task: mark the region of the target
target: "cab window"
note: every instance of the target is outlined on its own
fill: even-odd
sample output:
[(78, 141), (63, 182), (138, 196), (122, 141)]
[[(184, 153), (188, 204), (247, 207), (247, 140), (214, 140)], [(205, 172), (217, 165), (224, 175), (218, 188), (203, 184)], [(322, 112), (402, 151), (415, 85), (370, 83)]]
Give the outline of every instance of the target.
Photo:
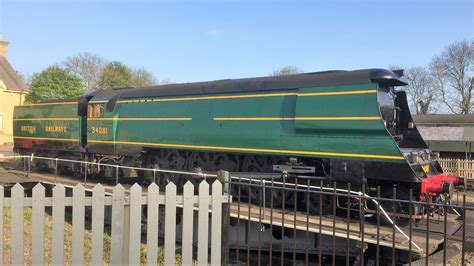
[(93, 103), (89, 105), (89, 110), (88, 115), (89, 113), (89, 118), (99, 118), (104, 116), (105, 104), (101, 103)]

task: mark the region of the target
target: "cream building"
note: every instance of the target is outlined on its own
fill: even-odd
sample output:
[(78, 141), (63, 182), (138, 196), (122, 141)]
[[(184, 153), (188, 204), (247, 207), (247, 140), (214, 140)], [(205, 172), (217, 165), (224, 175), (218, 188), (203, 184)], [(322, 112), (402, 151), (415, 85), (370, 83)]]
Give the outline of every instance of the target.
[(23, 104), (28, 93), (28, 88), (21, 79), (20, 77), (9, 63), (7, 59), (7, 50), (8, 42), (4, 41), (0, 33), (0, 147), (11, 147), (13, 140), (13, 116), (14, 106)]

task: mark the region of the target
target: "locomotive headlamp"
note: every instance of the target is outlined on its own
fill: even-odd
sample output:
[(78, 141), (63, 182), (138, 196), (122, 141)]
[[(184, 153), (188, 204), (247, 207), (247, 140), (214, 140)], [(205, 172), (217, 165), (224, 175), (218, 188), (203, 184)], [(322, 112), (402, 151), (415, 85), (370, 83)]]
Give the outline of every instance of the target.
[(418, 152), (413, 152), (411, 153), (412, 157), (412, 163), (418, 163), (418, 158), (419, 160), (418, 156)]

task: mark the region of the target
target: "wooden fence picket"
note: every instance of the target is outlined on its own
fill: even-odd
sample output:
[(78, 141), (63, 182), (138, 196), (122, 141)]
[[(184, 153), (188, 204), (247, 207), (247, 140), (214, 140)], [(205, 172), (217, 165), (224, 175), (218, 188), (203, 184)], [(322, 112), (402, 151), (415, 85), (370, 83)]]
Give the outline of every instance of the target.
[(65, 188), (62, 184), (58, 184), (53, 188), (52, 209), (52, 229), (51, 260), (51, 264), (56, 265), (60, 265), (64, 264), (64, 232), (65, 224), (64, 226), (65, 214)]
[(221, 237), (222, 229), (221, 225), (222, 217), (222, 203), (220, 198), (222, 197), (222, 185), (219, 180), (215, 180), (212, 186), (212, 205), (211, 236), (211, 265), (221, 265)]
[[(129, 195), (125, 195), (125, 188), (119, 184), (114, 187), (112, 196), (106, 196), (104, 187), (98, 183), (92, 190), (92, 196), (87, 196), (85, 186), (78, 184), (72, 188), (72, 195), (66, 194), (66, 186), (59, 184), (52, 188), (52, 197), (45, 197), (46, 187), (39, 183), (33, 188), (31, 198), (24, 198), (24, 189), (19, 183), (12, 187), (10, 199), (4, 199), (4, 188), (0, 185), (0, 209), (5, 211), (5, 207), (11, 207), (11, 261), (3, 261), (5, 245), (4, 238), (0, 239), (0, 263), (21, 265), (25, 262), (24, 229), (24, 217), (25, 207), (32, 207), (31, 262), (38, 265), (48, 264), (57, 265), (68, 264), (79, 265), (86, 264), (84, 247), (86, 207), (92, 207), (92, 245), (90, 265), (99, 265), (104, 263), (104, 237), (105, 207), (111, 207), (111, 230), (110, 265), (130, 264), (135, 265), (141, 264), (141, 239), (143, 221), (147, 223), (147, 265), (154, 265), (158, 264), (158, 240), (159, 236), (160, 210), (160, 206), (164, 204), (164, 265), (174, 265), (176, 260), (177, 206), (182, 207), (181, 229), (182, 263), (186, 265), (197, 263), (193, 260), (193, 247), (194, 235), (197, 235), (197, 256), (198, 264), (206, 265), (209, 261), (208, 255), (209, 243), (211, 248), (210, 263), (216, 265), (221, 263), (222, 205), (228, 201), (222, 194), (223, 186), (218, 180), (212, 184), (212, 195), (209, 195), (210, 185), (204, 180), (199, 186), (199, 195), (195, 195), (195, 186), (189, 181), (183, 187), (183, 195), (177, 195), (177, 186), (170, 182), (166, 187), (165, 195), (160, 195), (159, 185), (153, 183), (148, 188), (146, 197), (143, 196), (142, 186), (135, 184), (131, 187)], [(72, 236), (71, 259), (65, 260), (65, 218), (66, 207), (72, 208)], [(52, 207), (51, 259), (45, 259), (45, 207)], [(146, 222), (142, 220), (142, 206), (146, 204)], [(0, 234), (4, 234), (4, 216), (0, 220)], [(197, 218), (197, 232), (193, 229)], [(212, 212), (208, 209), (211, 203)], [(212, 220), (209, 225), (209, 214)], [(195, 213), (196, 205), (199, 212)]]
[(103, 263), (103, 247), (104, 225), (104, 188), (101, 184), (97, 184), (93, 189), (92, 202), (92, 238), (91, 265), (98, 265)]
[(32, 257), (31, 261), (39, 265), (44, 265), (44, 246), (45, 236), (44, 229), (45, 221), (44, 223), (45, 215), (45, 190), (44, 186), (39, 182), (33, 189), (33, 193), (32, 195), (33, 199), (32, 206)]
[(193, 208), (194, 190), (194, 185), (189, 181), (183, 186), (183, 210), (182, 241), (182, 261), (183, 265), (192, 265), (192, 257), (193, 247), (192, 243), (193, 239), (193, 216), (194, 212)]
[(141, 226), (141, 210), (142, 190), (141, 186), (135, 183), (130, 190), (130, 216), (129, 237), (129, 257), (128, 265), (136, 265), (140, 264), (140, 256), (141, 234)]
[(198, 194), (199, 202), (198, 225), (198, 257), (197, 257), (199, 265), (208, 265), (208, 237), (209, 205), (209, 185), (206, 180), (202, 180), (199, 186), (199, 196)]
[(84, 257), (84, 248), (85, 210), (85, 189), (79, 182), (73, 189), (73, 210), (72, 247), (72, 264), (77, 265), (82, 265)]
[(171, 182), (166, 186), (165, 215), (165, 223), (164, 256), (164, 265), (175, 265), (175, 250), (176, 234), (175, 230), (173, 230), (176, 226), (176, 185)]
[(11, 233), (12, 237), (11, 254), (11, 265), (24, 265), (24, 188), (18, 183), (13, 186), (11, 190)]
[(473, 189), (474, 183), (474, 160), (463, 160), (457, 159), (441, 158), (438, 160), (445, 174), (457, 176), (465, 177), (465, 186), (469, 189)]
[(119, 184), (114, 187), (112, 199), (113, 199), (112, 205), (111, 238), (111, 242), (110, 263), (116, 265), (122, 264), (123, 240), (123, 235), (124, 231), (123, 227), (124, 219), (124, 204), (125, 202), (124, 189), (122, 185)]
[(155, 183), (153, 183), (148, 186), (147, 211), (147, 265), (156, 265), (158, 260), (157, 252), (158, 240), (158, 223), (159, 201), (159, 186)]

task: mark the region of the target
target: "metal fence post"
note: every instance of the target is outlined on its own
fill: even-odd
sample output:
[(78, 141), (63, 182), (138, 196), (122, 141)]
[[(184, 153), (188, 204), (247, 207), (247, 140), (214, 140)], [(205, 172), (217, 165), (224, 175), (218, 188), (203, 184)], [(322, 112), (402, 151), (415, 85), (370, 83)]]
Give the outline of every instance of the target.
[(33, 158), (33, 153), (30, 158), (29, 156), (28, 163), (28, 169), (27, 176), (29, 179), (31, 170), (31, 165)]
[(26, 166), (27, 162), (27, 158), (25, 157), (22, 158), (23, 160), (22, 159), (23, 163), (23, 172), (24, 176), (26, 176), (27, 168)]
[(54, 182), (57, 183), (58, 168), (58, 158), (56, 158), (55, 161), (55, 177)]
[(229, 248), (228, 244), (228, 232), (230, 220), (230, 197), (231, 199), (230, 193), (231, 189), (230, 184), (230, 173), (227, 171), (221, 170), (218, 172), (217, 179), (223, 184), (223, 194), (228, 197), (228, 202), (223, 204), (222, 213), (222, 242), (221, 246), (222, 250), (222, 265), (228, 265)]
[(118, 184), (119, 176), (119, 165), (116, 165), (115, 178), (116, 183), (114, 184)]
[(85, 165), (84, 178), (84, 187), (87, 183), (87, 179), (88, 167), (88, 163), (89, 162), (85, 161)]

